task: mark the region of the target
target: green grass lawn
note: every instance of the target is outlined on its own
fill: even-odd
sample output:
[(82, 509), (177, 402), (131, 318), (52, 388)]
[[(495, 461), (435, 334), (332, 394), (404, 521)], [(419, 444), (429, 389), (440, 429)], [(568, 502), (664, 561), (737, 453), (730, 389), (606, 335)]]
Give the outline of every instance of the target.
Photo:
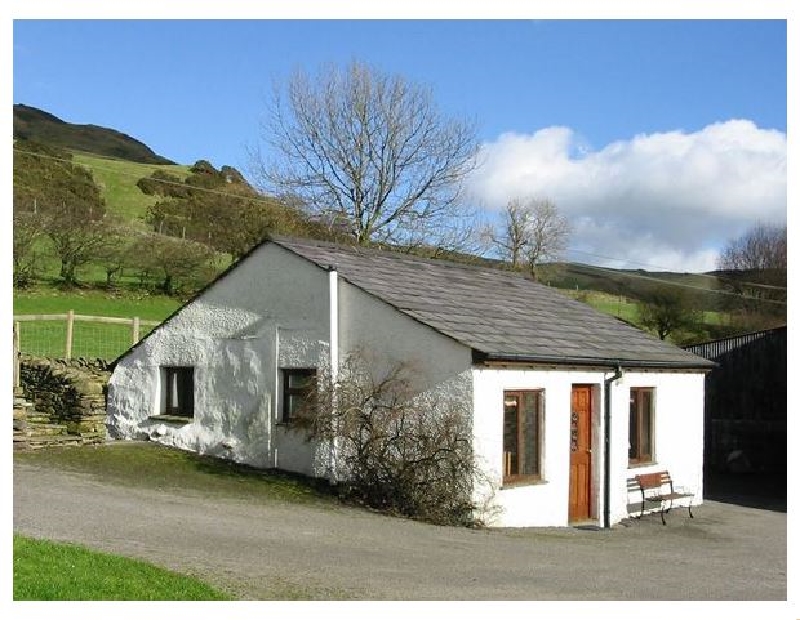
[(93, 551), (77, 545), (57, 543), (13, 535), (13, 600), (64, 601), (112, 600), (188, 601), (230, 600), (229, 597), (197, 579), (166, 570), (145, 562)]
[(86, 473), (116, 484), (169, 491), (180, 490), (210, 496), (244, 498), (256, 501), (278, 501), (332, 505), (337, 502), (327, 486), (299, 476), (271, 471), (259, 470), (227, 461), (167, 447), (154, 443), (115, 442), (108, 445), (44, 449), (27, 452), (22, 451), (14, 452), (14, 461)]
[(142, 293), (133, 293), (122, 290), (114, 292), (94, 289), (75, 289), (67, 291), (46, 287), (39, 287), (29, 290), (14, 290), (13, 311), (15, 315), (40, 314), (62, 314), (71, 309), (77, 314), (98, 316), (129, 317), (137, 316), (142, 319), (162, 321), (181, 305), (181, 301), (172, 297)]

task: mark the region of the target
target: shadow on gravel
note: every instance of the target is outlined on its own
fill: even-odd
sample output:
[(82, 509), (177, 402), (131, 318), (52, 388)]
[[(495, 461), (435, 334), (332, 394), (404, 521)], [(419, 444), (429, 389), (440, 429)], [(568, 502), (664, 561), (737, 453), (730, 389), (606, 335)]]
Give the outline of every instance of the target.
[(706, 472), (704, 476), (704, 498), (724, 503), (734, 504), (746, 507), (764, 509), (779, 512), (786, 512), (787, 500), (786, 472), (777, 474), (735, 474), (715, 472)]

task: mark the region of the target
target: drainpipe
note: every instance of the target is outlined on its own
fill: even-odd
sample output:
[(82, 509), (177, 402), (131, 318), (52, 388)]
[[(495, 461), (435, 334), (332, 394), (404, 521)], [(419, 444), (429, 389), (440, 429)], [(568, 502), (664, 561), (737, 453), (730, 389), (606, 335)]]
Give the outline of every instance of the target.
[(617, 364), (611, 377), (604, 380), (604, 460), (604, 522), (603, 527), (610, 528), (610, 501), (611, 467), (610, 432), (612, 399), (611, 394), (611, 384), (623, 376), (623, 371), (621, 365)]
[[(329, 282), (329, 360), (331, 385), (335, 386), (338, 379), (339, 353), (338, 330), (338, 273), (334, 265), (328, 266)], [(336, 463), (337, 441), (335, 436), (331, 439), (330, 452), (330, 482), (336, 484)], [(335, 407), (335, 402), (331, 404)]]

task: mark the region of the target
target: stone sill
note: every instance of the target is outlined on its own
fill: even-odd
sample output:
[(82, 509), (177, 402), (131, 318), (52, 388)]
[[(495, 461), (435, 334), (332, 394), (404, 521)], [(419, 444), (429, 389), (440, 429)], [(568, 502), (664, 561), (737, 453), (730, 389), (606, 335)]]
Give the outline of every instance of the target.
[(498, 490), (506, 490), (529, 486), (538, 486), (547, 484), (547, 480), (540, 478), (523, 478), (521, 479), (504, 481)]
[(184, 416), (166, 415), (153, 415), (146, 418), (150, 421), (184, 425), (193, 422), (193, 418), (189, 418)]

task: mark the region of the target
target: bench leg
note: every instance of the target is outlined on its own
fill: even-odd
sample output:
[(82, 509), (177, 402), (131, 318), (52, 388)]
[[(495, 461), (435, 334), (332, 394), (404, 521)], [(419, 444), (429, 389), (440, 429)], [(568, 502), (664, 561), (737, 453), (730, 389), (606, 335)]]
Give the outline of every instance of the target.
[[(666, 526), (666, 523), (664, 515), (665, 511), (664, 507), (665, 503), (663, 502), (662, 501), (661, 515), (662, 525)], [(669, 510), (668, 508), (667, 511)]]
[(691, 502), (691, 499), (688, 505), (688, 509), (690, 518), (693, 518)]

